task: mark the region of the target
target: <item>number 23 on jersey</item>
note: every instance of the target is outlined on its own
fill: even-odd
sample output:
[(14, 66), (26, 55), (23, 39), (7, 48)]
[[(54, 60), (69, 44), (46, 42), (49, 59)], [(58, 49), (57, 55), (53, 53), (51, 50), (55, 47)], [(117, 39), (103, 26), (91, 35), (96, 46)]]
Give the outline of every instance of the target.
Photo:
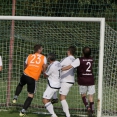
[(30, 64), (40, 64), (41, 60), (41, 55), (36, 55), (38, 54), (35, 55), (34, 53), (32, 56), (31, 54)]

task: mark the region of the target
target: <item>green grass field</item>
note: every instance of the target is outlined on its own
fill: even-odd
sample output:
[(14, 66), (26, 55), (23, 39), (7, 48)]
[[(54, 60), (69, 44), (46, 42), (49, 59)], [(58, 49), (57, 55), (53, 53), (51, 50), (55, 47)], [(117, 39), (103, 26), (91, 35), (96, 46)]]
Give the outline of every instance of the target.
[[(19, 117), (18, 113), (19, 114), (20, 113), (13, 111), (4, 111), (6, 112), (2, 111), (0, 113), (0, 117)], [(50, 117), (50, 115), (38, 114), (33, 114), (27, 113), (27, 116), (24, 117)], [(61, 116), (58, 117), (65, 117), (63, 116), (59, 115)]]
[[(42, 103), (42, 99), (43, 93), (46, 88), (47, 81), (46, 80), (46, 79), (41, 78), (39, 82), (37, 82), (36, 93), (33, 101), (30, 108), (28, 110), (28, 114), (29, 112), (28, 116), (33, 117), (48, 117), (51, 115), (45, 115), (41, 116), (36, 114), (32, 114), (30, 113), (37, 112), (41, 112), (48, 113), (44, 107), (44, 105)], [(75, 83), (73, 87), (71, 89), (67, 98), (68, 103), (70, 108), (70, 113), (74, 115), (86, 115), (86, 112), (83, 110), (85, 109), (80, 96), (77, 83)], [(15, 89), (18, 83), (18, 80), (16, 80), (12, 79), (11, 86), (11, 94), (10, 92), (11, 96), (9, 97), (11, 97), (10, 102), (10, 107), (8, 108), (5, 106), (1, 106), (0, 108), (3, 109), (8, 109), (11, 111), (1, 112), (1, 113), (0, 116), (0, 117), (5, 117), (10, 114), (13, 117), (17, 117), (19, 113), (20, 109), (21, 111), (22, 106), (20, 106), (12, 105), (12, 99), (14, 95)], [(6, 101), (7, 97), (6, 99), (7, 90), (6, 92), (7, 81), (5, 81), (1, 80), (0, 85), (2, 89), (0, 91), (0, 95), (1, 93), (0, 98), (2, 100), (0, 100), (2, 104), (7, 102)], [(27, 91), (26, 86), (25, 86), (18, 99), (17, 104), (19, 105), (23, 105), (24, 102), (27, 97)], [(62, 115), (64, 114), (62, 110), (60, 100), (58, 104), (54, 104), (55, 110), (55, 112), (58, 114), (56, 115), (60, 114)], [(5, 116), (1, 116), (1, 115), (3, 115)], [(63, 116), (58, 116), (61, 117)], [(96, 108), (96, 105), (95, 106)]]

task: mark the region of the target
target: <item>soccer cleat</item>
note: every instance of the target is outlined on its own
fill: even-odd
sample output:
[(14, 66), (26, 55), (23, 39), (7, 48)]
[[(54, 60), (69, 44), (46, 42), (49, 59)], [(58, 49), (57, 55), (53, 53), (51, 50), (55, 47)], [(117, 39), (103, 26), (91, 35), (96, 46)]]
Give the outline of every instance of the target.
[(13, 104), (16, 104), (17, 103), (17, 99), (15, 97), (12, 101)]
[(57, 99), (52, 99), (51, 102), (52, 104), (57, 103), (58, 103), (59, 99), (58, 101), (58, 97)]
[(19, 116), (22, 117), (26, 116), (26, 114), (22, 112), (20, 112)]

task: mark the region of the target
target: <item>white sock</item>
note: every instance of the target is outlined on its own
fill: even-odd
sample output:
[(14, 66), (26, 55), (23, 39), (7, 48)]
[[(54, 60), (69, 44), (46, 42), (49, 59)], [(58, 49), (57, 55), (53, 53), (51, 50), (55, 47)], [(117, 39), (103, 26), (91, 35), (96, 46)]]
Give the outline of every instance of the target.
[(54, 99), (58, 99), (57, 94), (57, 92), (55, 92), (52, 98)]
[(53, 115), (56, 115), (54, 111), (53, 106), (51, 102), (49, 102), (45, 104), (45, 106), (49, 113)]
[(66, 100), (62, 100), (61, 102), (63, 109), (63, 110), (65, 113), (67, 117), (70, 117), (69, 108), (67, 103)]

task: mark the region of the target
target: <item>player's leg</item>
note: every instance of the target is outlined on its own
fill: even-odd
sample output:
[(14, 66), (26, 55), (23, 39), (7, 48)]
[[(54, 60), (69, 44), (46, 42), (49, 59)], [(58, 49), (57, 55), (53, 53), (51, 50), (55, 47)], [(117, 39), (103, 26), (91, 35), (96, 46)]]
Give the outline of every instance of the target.
[(20, 113), (20, 116), (24, 116), (33, 99), (35, 90), (35, 86), (36, 84), (34, 79), (27, 76), (26, 80), (27, 82), (27, 86), (28, 96), (24, 103), (23, 107)]
[(64, 112), (65, 112), (66, 116), (66, 117), (70, 117), (69, 107), (67, 101), (66, 102), (66, 97), (69, 91), (73, 84), (65, 83), (61, 83), (61, 87), (59, 91), (61, 104)]
[(89, 87), (85, 86), (79, 86), (79, 90), (82, 98), (82, 100), (84, 104), (88, 111), (89, 109), (90, 111), (89, 103), (88, 105), (88, 100), (86, 95), (87, 89)]
[(48, 85), (43, 95), (43, 101), (42, 99), (43, 103), (48, 111), (52, 116), (53, 117), (57, 117), (57, 116), (54, 111), (53, 106), (51, 102), (51, 99), (54, 94), (58, 89), (54, 89), (49, 86)]
[(16, 88), (15, 95), (12, 101), (14, 104), (17, 102), (17, 99), (23, 88), (23, 87), (26, 83), (25, 79), (25, 75), (23, 74), (20, 79), (20, 82)]
[(57, 92), (55, 92), (52, 98), (51, 102), (52, 104), (57, 103), (58, 103), (58, 99)]
[(94, 99), (95, 89), (95, 85), (91, 85), (93, 86), (88, 86), (88, 93), (87, 91), (90, 104), (91, 112), (93, 115), (94, 111)]

